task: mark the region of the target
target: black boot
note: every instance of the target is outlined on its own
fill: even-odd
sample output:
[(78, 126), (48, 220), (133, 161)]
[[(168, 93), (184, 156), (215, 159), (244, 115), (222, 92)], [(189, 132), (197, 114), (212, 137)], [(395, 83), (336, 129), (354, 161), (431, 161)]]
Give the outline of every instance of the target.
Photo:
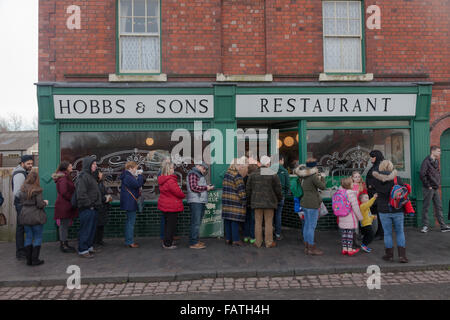
[(64, 253), (69, 253), (69, 251), (67, 247), (63, 241), (60, 241), (60, 251)]
[(65, 241), (63, 242), (65, 243), (63, 243), (67, 251), (67, 252), (72, 253), (76, 252), (76, 249), (75, 248), (70, 246), (67, 240)]
[(40, 265), (44, 263), (44, 260), (39, 260), (39, 258), (41, 246), (34, 246), (36, 247), (32, 247), (32, 266), (35, 266)]
[(24, 248), (26, 260), (27, 265), (31, 266), (32, 264), (32, 249), (33, 249), (32, 245), (29, 245)]

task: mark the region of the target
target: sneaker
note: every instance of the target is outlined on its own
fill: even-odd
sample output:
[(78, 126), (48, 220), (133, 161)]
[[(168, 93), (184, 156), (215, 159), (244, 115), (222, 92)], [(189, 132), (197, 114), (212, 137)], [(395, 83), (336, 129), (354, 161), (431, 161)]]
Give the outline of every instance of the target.
[(422, 233), (427, 233), (429, 230), (430, 229), (426, 226), (424, 226), (421, 230)]
[(94, 255), (88, 252), (88, 253), (83, 254), (79, 254), (80, 257), (85, 258), (86, 258), (90, 259), (94, 257)]
[(281, 235), (276, 235), (276, 240), (279, 241), (283, 239)]
[(368, 253), (369, 253), (373, 250), (372, 249), (363, 244), (361, 244), (361, 246), (362, 250)]
[(352, 249), (350, 250), (349, 250), (347, 254), (349, 255), (347, 256), (352, 256), (359, 252), (361, 250), (357, 249)]
[(250, 241), (250, 238), (244, 238), (244, 242), (247, 243)]
[(194, 245), (192, 245), (188, 248), (195, 249), (203, 249), (207, 247), (203, 244), (200, 243), (200, 242)]
[(164, 245), (163, 244), (163, 248), (168, 250), (172, 250), (177, 248), (177, 246), (173, 245), (168, 247)]
[(450, 227), (448, 226), (443, 227), (445, 228), (441, 228), (441, 232), (449, 232), (450, 231)]
[(257, 239), (250, 239), (250, 244), (255, 244), (256, 240)]

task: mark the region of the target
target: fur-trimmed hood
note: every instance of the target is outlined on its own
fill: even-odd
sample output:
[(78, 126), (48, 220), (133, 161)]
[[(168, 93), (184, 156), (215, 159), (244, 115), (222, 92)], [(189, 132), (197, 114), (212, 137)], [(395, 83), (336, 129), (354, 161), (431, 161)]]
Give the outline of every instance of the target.
[(300, 165), (294, 170), (294, 174), (301, 178), (303, 178), (311, 176), (318, 173), (318, 169), (317, 167), (309, 168), (305, 166), (307, 165)]
[(384, 183), (384, 182), (393, 181), (394, 179), (397, 175), (397, 170), (394, 169), (392, 172), (389, 172), (385, 171), (381, 172), (373, 171), (372, 176), (373, 174), (373, 177), (380, 181)]
[(63, 172), (59, 172), (61, 171), (54, 173), (52, 174), (52, 178), (56, 183), (57, 181), (57, 180), (61, 178), (66, 176), (67, 175)]

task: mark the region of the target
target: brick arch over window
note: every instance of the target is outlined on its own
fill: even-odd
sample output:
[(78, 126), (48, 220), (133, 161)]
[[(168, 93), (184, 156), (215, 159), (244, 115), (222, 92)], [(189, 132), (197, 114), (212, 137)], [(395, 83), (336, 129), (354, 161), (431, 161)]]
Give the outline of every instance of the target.
[(443, 133), (446, 129), (450, 128), (450, 113), (447, 113), (432, 123), (430, 129), (430, 145), (439, 145), (440, 143), (440, 138)]

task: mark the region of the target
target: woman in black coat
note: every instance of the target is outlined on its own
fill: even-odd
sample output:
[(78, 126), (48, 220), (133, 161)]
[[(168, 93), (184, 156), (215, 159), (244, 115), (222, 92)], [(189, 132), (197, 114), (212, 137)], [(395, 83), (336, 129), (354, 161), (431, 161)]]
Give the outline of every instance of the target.
[[(373, 171), (378, 172), (380, 163), (385, 159), (381, 151), (377, 150), (372, 150), (369, 154), (371, 158), (372, 166), (369, 170), (366, 177), (366, 181), (367, 191), (370, 198), (372, 198), (376, 192), (374, 185), (376, 180), (373, 176)], [(378, 226), (375, 234), (374, 239), (378, 240), (382, 240), (384, 237), (384, 233), (382, 225), (380, 221), (379, 212), (377, 205), (376, 201), (371, 208), (372, 215), (377, 215)]]

